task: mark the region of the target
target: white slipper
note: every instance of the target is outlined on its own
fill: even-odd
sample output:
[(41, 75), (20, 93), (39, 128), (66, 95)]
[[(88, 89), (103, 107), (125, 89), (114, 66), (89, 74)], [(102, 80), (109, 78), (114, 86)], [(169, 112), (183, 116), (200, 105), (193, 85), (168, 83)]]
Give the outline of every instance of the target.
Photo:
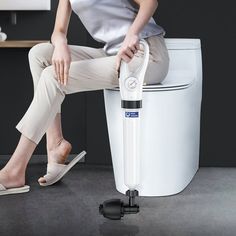
[(12, 188), (7, 189), (6, 187), (1, 184), (0, 185), (0, 196), (2, 195), (15, 194), (28, 192), (30, 190), (30, 186), (26, 185), (22, 187)]
[(47, 166), (47, 174), (43, 176), (45, 178), (46, 182), (46, 183), (38, 183), (42, 186), (46, 186), (51, 185), (55, 183), (61, 179), (78, 161), (86, 154), (86, 151), (83, 151), (75, 157), (68, 165), (55, 163), (48, 163)]

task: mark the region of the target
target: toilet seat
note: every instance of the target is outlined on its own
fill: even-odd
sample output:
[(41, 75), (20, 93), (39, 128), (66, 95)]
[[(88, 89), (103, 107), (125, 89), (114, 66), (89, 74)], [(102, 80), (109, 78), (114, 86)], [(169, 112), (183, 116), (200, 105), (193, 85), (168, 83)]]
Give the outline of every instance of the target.
[[(191, 86), (194, 81), (193, 74), (188, 71), (169, 71), (169, 72), (166, 77), (161, 83), (155, 84), (147, 84), (149, 85), (144, 84), (143, 87), (143, 91), (147, 92), (148, 91), (161, 91), (176, 90), (185, 89)], [(116, 88), (108, 88), (111, 90), (119, 90), (119, 87), (114, 87)]]
[(165, 91), (170, 90), (175, 90), (184, 89), (190, 87), (194, 80), (192, 73), (191, 72), (191, 75), (189, 71), (169, 71), (168, 75), (166, 77), (161, 83), (157, 84), (155, 84), (143, 85), (143, 91), (154, 91), (161, 90)]
[[(169, 71), (166, 77), (162, 82), (158, 84), (154, 84), (144, 85), (143, 87), (143, 91), (161, 91), (185, 89), (191, 86), (192, 83), (194, 82), (193, 73), (187, 70), (173, 70)], [(165, 42), (168, 50), (194, 50), (199, 49), (201, 48), (201, 44), (200, 39), (186, 38), (165, 38)]]
[(184, 85), (186, 84), (176, 86), (170, 85), (172, 86), (166, 86), (161, 84), (158, 84), (154, 85), (144, 85), (143, 87), (143, 91), (147, 92), (148, 91), (162, 91), (177, 90), (188, 88), (189, 86), (188, 84)]

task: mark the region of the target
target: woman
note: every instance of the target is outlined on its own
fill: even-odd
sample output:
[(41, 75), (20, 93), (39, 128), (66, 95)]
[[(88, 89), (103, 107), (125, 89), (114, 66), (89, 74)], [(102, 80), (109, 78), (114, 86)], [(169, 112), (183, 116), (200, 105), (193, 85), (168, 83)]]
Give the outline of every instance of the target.
[[(65, 95), (82, 91), (96, 90), (115, 87), (119, 86), (119, 76), (120, 60), (125, 60), (132, 71), (143, 59), (143, 50), (138, 41), (145, 37), (150, 49), (150, 56), (144, 82), (148, 84), (155, 84), (163, 81), (168, 71), (169, 59), (164, 39), (165, 32), (163, 28), (156, 24), (152, 17), (158, 5), (157, 0), (59, 0), (55, 24), (50, 43), (40, 43), (31, 48), (29, 55), (29, 62), (34, 84), (34, 97), (27, 111), (16, 127), (22, 133), (19, 142), (12, 156), (4, 168), (0, 170), (0, 195), (25, 192), (29, 191), (29, 186), (25, 185), (25, 173), (27, 165), (37, 145), (45, 133), (47, 138), (47, 149), (48, 159), (47, 174), (38, 180), (39, 184), (43, 186), (51, 185), (61, 179), (66, 172), (85, 155), (85, 151), (81, 152), (74, 160), (67, 165), (64, 164), (72, 147), (70, 143), (62, 137), (60, 110)], [(94, 48), (67, 44), (67, 31), (72, 10), (77, 14), (88, 31), (95, 40), (105, 43), (104, 48)]]

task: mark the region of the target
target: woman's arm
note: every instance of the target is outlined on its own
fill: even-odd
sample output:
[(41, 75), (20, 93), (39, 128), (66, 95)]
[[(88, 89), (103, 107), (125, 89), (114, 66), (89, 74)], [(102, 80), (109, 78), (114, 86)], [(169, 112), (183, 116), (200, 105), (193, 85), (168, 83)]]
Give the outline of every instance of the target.
[(57, 43), (67, 43), (67, 35), (68, 27), (72, 10), (71, 7), (69, 0), (60, 0), (58, 6), (57, 10), (55, 23), (53, 32), (51, 37), (51, 41), (54, 46), (56, 46)]
[(135, 2), (139, 5), (139, 10), (137, 15), (136, 16), (134, 21), (130, 27), (128, 31), (121, 47), (117, 55), (116, 69), (118, 72), (120, 65), (120, 63), (121, 59), (125, 60), (128, 64), (133, 57), (139, 48), (139, 34), (150, 19), (152, 17), (158, 6), (158, 1), (156, 0), (132, 0)]
[(137, 15), (133, 23), (129, 29), (128, 33), (139, 34), (150, 19), (152, 17), (158, 6), (158, 1), (156, 0), (132, 0), (135, 2), (139, 5), (139, 10)]
[(52, 63), (54, 67), (55, 75), (60, 83), (66, 85), (68, 78), (69, 70), (71, 59), (70, 51), (67, 44), (67, 34), (71, 13), (72, 11), (71, 6), (69, 0), (60, 0), (58, 6), (57, 10), (55, 23), (53, 32), (51, 36), (51, 41), (54, 47), (54, 50), (52, 58)]

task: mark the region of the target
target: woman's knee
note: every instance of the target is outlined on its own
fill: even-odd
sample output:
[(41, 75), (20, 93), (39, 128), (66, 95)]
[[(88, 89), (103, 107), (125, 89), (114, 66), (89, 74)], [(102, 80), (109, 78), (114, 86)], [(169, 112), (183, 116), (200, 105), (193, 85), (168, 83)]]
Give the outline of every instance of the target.
[(62, 89), (60, 85), (55, 76), (54, 69), (52, 65), (51, 65), (47, 67), (42, 71), (40, 81), (42, 81), (46, 87), (54, 88), (58, 88), (61, 92), (62, 90)]
[(44, 43), (40, 43), (35, 45), (29, 50), (28, 55), (29, 62), (31, 62), (35, 60), (36, 58), (37, 62), (44, 63), (46, 67), (47, 66), (51, 64), (51, 59), (53, 51), (53, 47), (54, 48), (52, 44), (48, 42)]
[(49, 80), (55, 81), (57, 82), (54, 72), (53, 65), (51, 65), (49, 66), (44, 69), (43, 70), (41, 74), (41, 77), (46, 79)]

